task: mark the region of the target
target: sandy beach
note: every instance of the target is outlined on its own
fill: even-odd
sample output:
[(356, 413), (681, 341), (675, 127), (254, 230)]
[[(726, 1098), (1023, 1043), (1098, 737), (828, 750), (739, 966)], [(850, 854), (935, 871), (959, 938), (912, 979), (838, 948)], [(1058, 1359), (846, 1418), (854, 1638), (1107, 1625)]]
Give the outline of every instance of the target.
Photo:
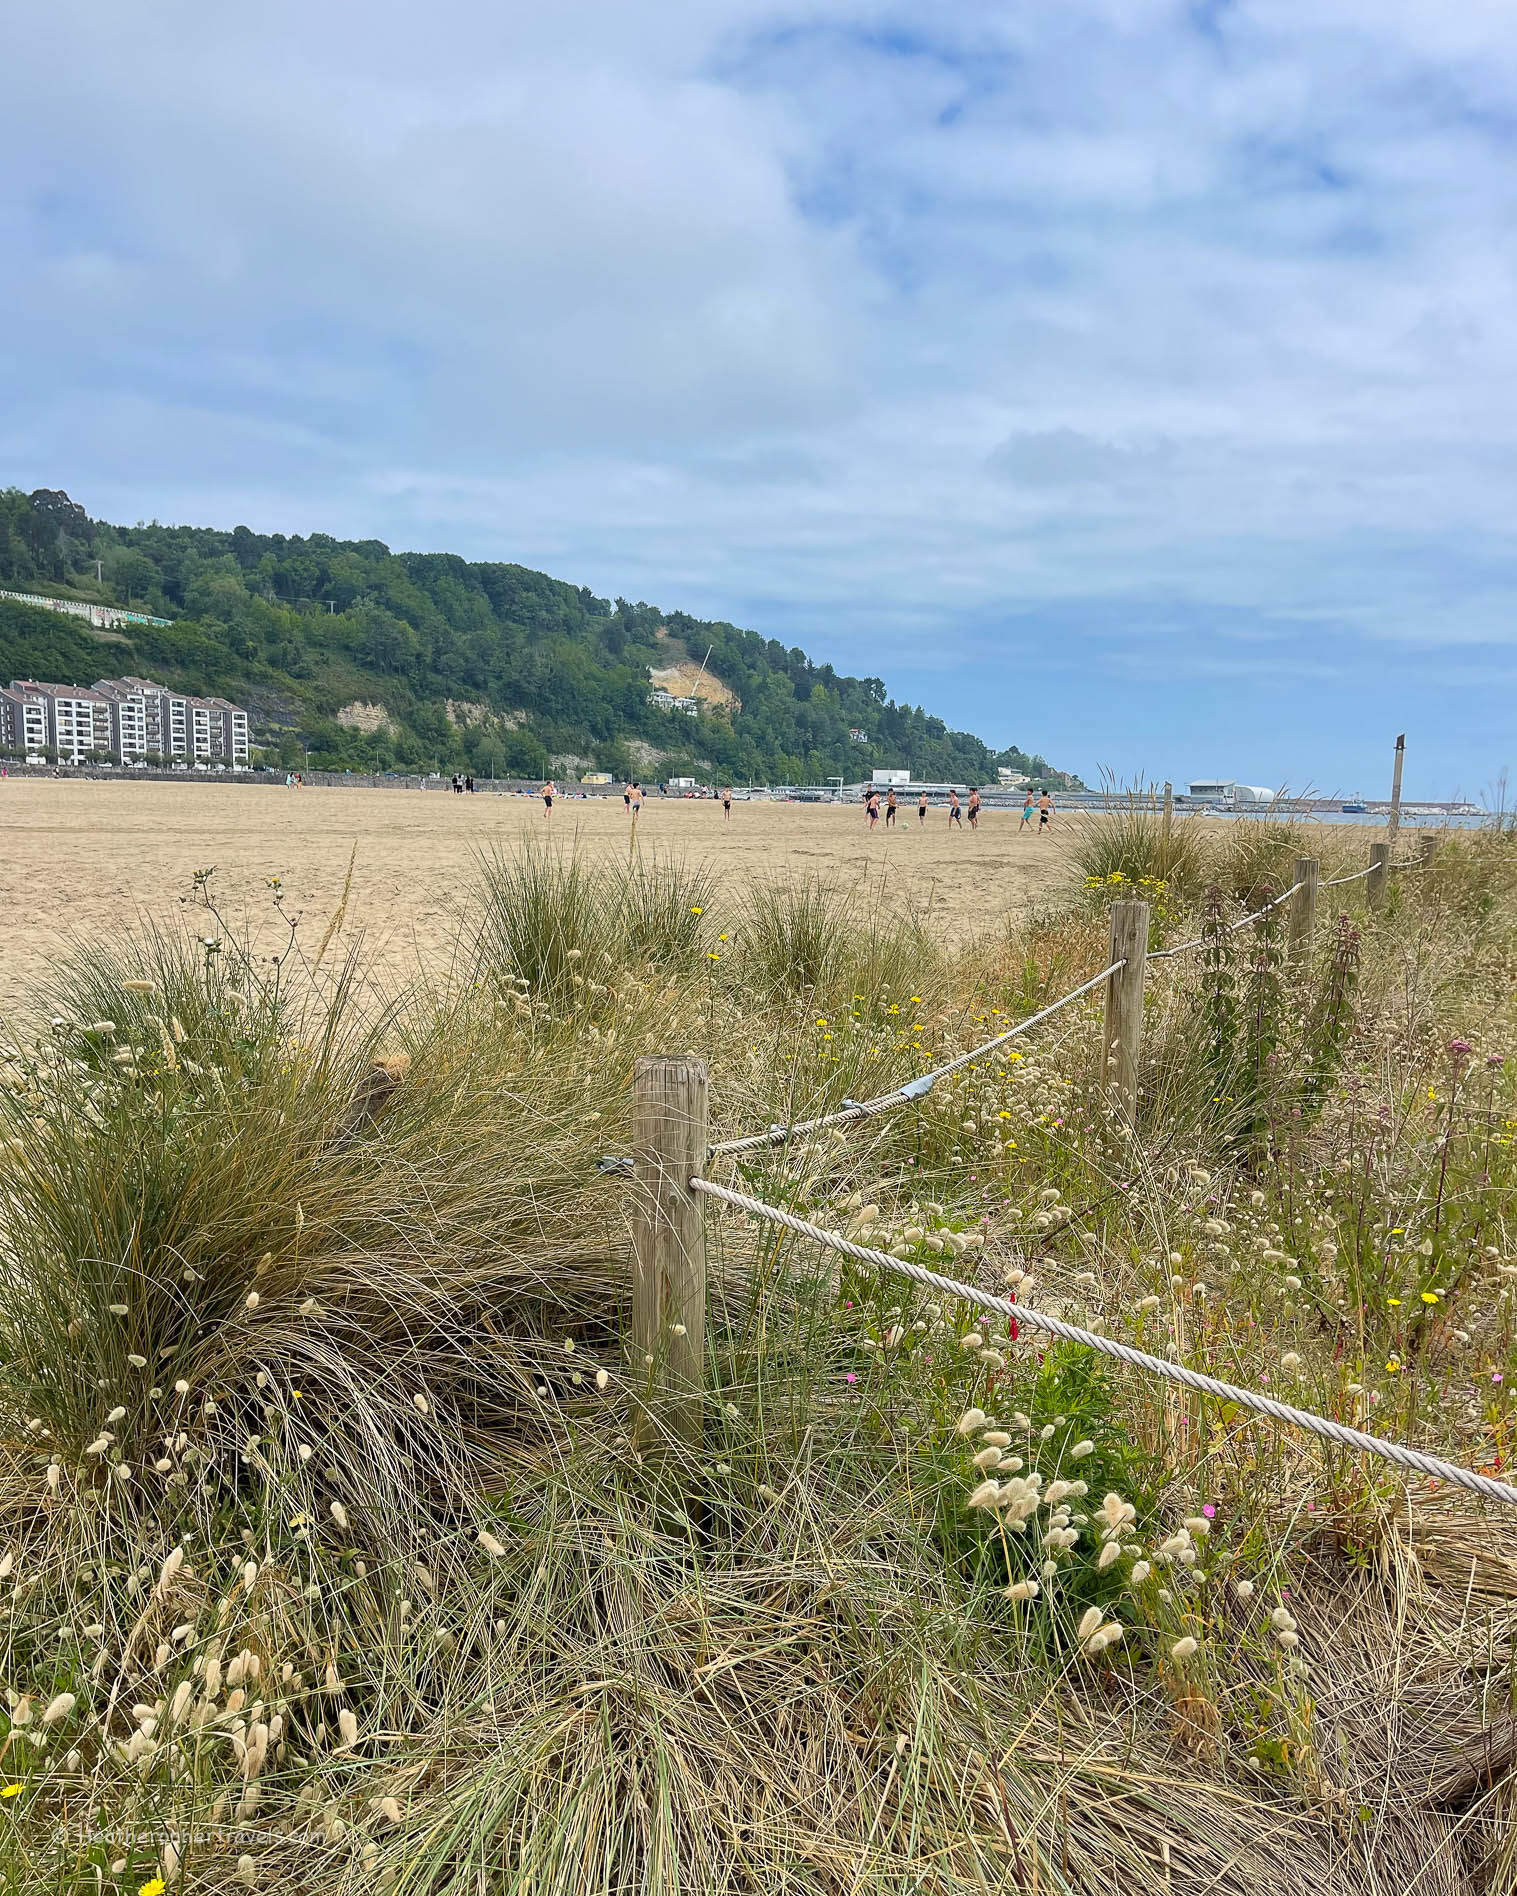
[[(532, 830), (607, 860), (626, 860), (630, 828), (620, 798), (560, 801), (549, 824), (538, 800), (485, 793), (463, 798), (447, 792), (8, 778), (0, 782), (0, 1009), (13, 1010), (46, 974), (48, 960), (78, 943), (115, 939), (146, 922), (207, 921), (186, 912), (195, 870), (214, 869), (211, 886), (227, 922), (277, 944), (271, 880), (279, 877), (288, 911), (302, 915), (302, 939), (318, 942), (341, 899), (351, 859), (354, 871), (342, 939), (362, 938), (366, 960), (398, 977), (445, 959), (474, 870), (475, 852)], [(928, 912), (941, 936), (961, 938), (1010, 914), (1060, 899), (1072, 885), (1069, 844), (1078, 817), (1057, 816), (1047, 839), (1019, 829), (1018, 811), (986, 812), (978, 833), (951, 831), (945, 810), (934, 809), (921, 829), (914, 806), (902, 807), (897, 829), (870, 832), (859, 806), (736, 802), (728, 825), (718, 803), (653, 796), (639, 821), (638, 847), (710, 862), (719, 870), (723, 899), (738, 900), (748, 883), (814, 873), (860, 880), (885, 876), (888, 891)]]

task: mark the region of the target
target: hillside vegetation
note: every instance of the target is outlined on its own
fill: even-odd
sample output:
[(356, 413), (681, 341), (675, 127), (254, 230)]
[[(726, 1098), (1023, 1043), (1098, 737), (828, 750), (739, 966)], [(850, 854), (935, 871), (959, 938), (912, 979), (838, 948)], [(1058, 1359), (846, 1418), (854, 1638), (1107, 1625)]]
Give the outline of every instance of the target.
[[(468, 769), (485, 776), (600, 768), (618, 776), (716, 775), (733, 782), (817, 781), (835, 773), (854, 780), (876, 766), (909, 767), (918, 778), (986, 781), (1001, 762), (1061, 789), (1073, 781), (1017, 749), (997, 752), (917, 708), (888, 700), (882, 680), (845, 676), (755, 632), (594, 593), (512, 563), (471, 562), (449, 554), (395, 554), (381, 542), (157, 525), (115, 526), (92, 519), (64, 493), (0, 491), (0, 588), (47, 591), (172, 617), (172, 627), (135, 627), (106, 645), (63, 616), (0, 601), (0, 672), (88, 683), (102, 672), (138, 670), (195, 693), (224, 695), (248, 706), (271, 761), (342, 769)], [(710, 649), (708, 668), (734, 702), (711, 705), (697, 718), (649, 703), (649, 671), (699, 667)]]

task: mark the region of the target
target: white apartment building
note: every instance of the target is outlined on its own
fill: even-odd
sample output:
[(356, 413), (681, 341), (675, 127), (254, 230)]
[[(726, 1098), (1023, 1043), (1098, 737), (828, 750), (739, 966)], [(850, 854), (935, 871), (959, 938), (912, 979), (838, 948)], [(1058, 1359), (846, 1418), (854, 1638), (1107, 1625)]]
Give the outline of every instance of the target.
[(157, 756), (170, 765), (182, 762), (199, 768), (220, 765), (239, 769), (248, 767), (250, 751), (249, 719), (246, 711), (221, 698), (201, 699), (174, 692), (150, 680), (130, 675), (98, 682), (96, 688), (115, 705), (123, 762), (140, 755)]
[(0, 744), (9, 750), (30, 755), (38, 754), (48, 746), (50, 725), (47, 700), (43, 694), (27, 690), (18, 685), (0, 693)]
[(0, 746), (34, 756), (52, 750), (62, 762), (77, 764), (93, 756), (107, 756), (128, 765), (149, 758), (196, 768), (247, 769), (251, 753), (248, 713), (222, 698), (192, 698), (146, 679), (130, 676), (98, 681), (93, 689), (27, 680), (14, 681), (8, 691), (0, 693)]
[(17, 748), (24, 746), (29, 751), (55, 750), (60, 761), (76, 764), (95, 756), (110, 757), (115, 751), (110, 702), (99, 692), (80, 687), (18, 679), (11, 684), (9, 696), (23, 701), (23, 732)]

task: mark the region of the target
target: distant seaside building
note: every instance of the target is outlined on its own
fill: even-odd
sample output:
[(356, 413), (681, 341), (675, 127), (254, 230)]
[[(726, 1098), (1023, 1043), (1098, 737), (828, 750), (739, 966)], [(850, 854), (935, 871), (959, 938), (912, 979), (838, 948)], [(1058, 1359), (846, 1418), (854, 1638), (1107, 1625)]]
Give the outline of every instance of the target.
[(877, 768), (872, 771), (872, 781), (875, 785), (886, 786), (898, 786), (908, 785), (911, 781), (909, 769)]
[(1266, 806), (1274, 802), (1276, 794), (1272, 789), (1241, 784), (1233, 780), (1200, 780), (1189, 783), (1187, 794), (1192, 801), (1230, 805)]
[(248, 768), (251, 751), (248, 712), (224, 699), (191, 697), (145, 679), (130, 676), (100, 681), (92, 688), (19, 679), (0, 695), (0, 745), (32, 756), (52, 750), (61, 762), (75, 764), (101, 757), (129, 765), (153, 756), (172, 766)]

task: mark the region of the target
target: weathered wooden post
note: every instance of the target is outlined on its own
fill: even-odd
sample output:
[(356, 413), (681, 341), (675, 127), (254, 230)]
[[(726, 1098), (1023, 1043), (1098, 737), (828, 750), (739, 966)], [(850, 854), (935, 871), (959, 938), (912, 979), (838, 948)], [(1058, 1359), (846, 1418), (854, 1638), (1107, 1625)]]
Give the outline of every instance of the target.
[(1399, 829), (1403, 767), (1405, 750), (1405, 735), (1401, 734), (1396, 737), (1391, 803), (1387, 827), (1387, 839), (1394, 846)]
[(1293, 960), (1308, 952), (1315, 926), (1319, 881), (1318, 859), (1299, 857), (1296, 862), (1294, 881), (1298, 885), (1291, 902), (1288, 932), (1288, 948)]
[(1372, 911), (1382, 906), (1386, 895), (1391, 854), (1391, 845), (1385, 841), (1370, 845), (1371, 866), (1366, 882), (1367, 905)]
[(1147, 901), (1131, 900), (1112, 904), (1110, 961), (1123, 964), (1115, 968), (1106, 983), (1104, 1040), (1105, 1078), (1131, 1119), (1136, 1111), (1150, 909)]
[(680, 1056), (647, 1056), (635, 1061), (633, 1084), (634, 1180), (633, 1238), (634, 1272), (632, 1319), (633, 1378), (644, 1377), (645, 1405), (638, 1427), (639, 1445), (646, 1448), (672, 1438), (695, 1446), (700, 1439), (704, 1380), (707, 1273), (702, 1207), (688, 1182), (704, 1170), (708, 1141), (707, 1063)]

